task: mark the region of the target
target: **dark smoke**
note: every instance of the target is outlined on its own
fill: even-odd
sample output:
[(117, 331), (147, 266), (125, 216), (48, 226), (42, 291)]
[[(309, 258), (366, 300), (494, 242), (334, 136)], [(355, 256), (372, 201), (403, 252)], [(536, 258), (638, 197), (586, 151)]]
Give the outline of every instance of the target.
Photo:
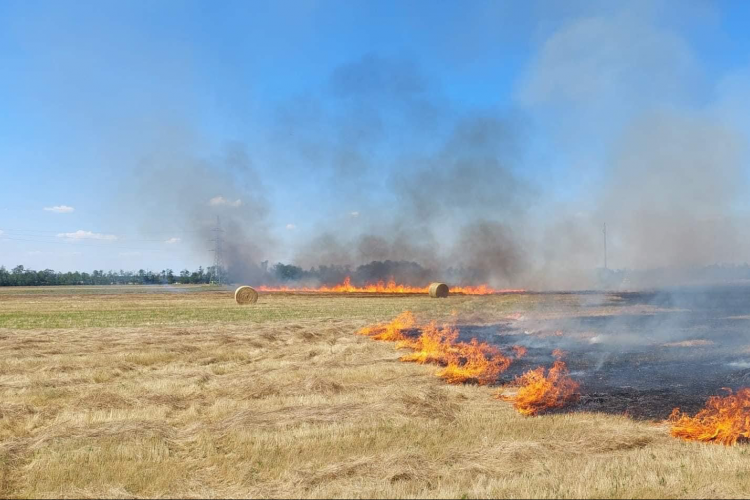
[[(694, 98), (706, 81), (691, 48), (674, 25), (662, 22), (660, 9), (631, 4), (586, 12), (584, 6), (545, 33), (519, 85), (515, 109), (473, 108), (452, 100), (415, 60), (369, 54), (335, 68), (326, 83), (278, 106), (262, 140), (267, 153), (263, 159), (283, 181), (261, 178), (252, 164), (257, 160), (245, 146), (234, 144), (221, 157), (207, 159), (182, 145), (161, 147), (144, 162), (141, 182), (152, 195), (145, 207), (149, 227), (178, 226), (195, 230), (194, 248), (207, 257), (216, 215), (220, 215), (226, 232), (224, 258), (232, 280), (253, 282), (270, 279), (259, 262), (285, 260), (306, 270), (325, 266), (327, 279), (339, 278), (342, 269), (370, 265), (357, 279), (394, 277), (399, 281), (450, 279), (455, 282), (546, 289), (649, 285), (637, 270), (662, 269), (660, 285), (683, 282), (687, 269), (747, 261), (750, 239), (741, 235), (743, 221), (734, 215), (745, 189), (745, 140), (724, 113), (728, 96), (719, 95), (717, 105)], [(305, 196), (317, 225), (283, 246), (268, 226), (272, 215), (264, 192), (272, 182), (282, 196)], [(570, 166), (550, 168), (527, 154), (542, 142), (551, 160)], [(618, 272), (603, 272), (602, 223), (608, 223), (609, 266)], [(357, 224), (335, 215), (358, 209)], [(322, 279), (314, 272), (305, 279)]]
[[(295, 263), (307, 267), (321, 264), (344, 263), (354, 266), (371, 261), (415, 261), (438, 275), (449, 268), (471, 268), (471, 275), (457, 277), (461, 281), (480, 281), (502, 286), (516, 283), (527, 268), (523, 251), (522, 234), (514, 229), (523, 219), (536, 194), (520, 173), (523, 147), (516, 133), (522, 123), (490, 108), (459, 114), (414, 63), (369, 55), (353, 63), (343, 65), (333, 72), (329, 85), (331, 102), (305, 106), (295, 117), (288, 107), (284, 107), (284, 138), (296, 138), (298, 161), (303, 162), (309, 158), (309, 152), (315, 149), (317, 160), (323, 160), (327, 189), (338, 199), (354, 199), (374, 216), (359, 231), (351, 232), (335, 227), (321, 227), (317, 234), (296, 252)], [(328, 132), (326, 138), (312, 148), (309, 134), (299, 130), (322, 124)], [(312, 124), (309, 109), (325, 110), (326, 104), (333, 109), (324, 119), (318, 112)], [(398, 274), (399, 282), (412, 277)]]

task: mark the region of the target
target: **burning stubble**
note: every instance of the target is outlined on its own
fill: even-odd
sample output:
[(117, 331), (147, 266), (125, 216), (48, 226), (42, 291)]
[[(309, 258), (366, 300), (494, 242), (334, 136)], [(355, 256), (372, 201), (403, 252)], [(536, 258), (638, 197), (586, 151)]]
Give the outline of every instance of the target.
[(750, 388), (743, 388), (734, 393), (730, 389), (728, 395), (722, 397), (716, 396), (709, 398), (705, 408), (692, 417), (688, 415), (681, 413), (679, 408), (675, 408), (669, 418), (670, 430), (672, 436), (694, 441), (711, 442), (727, 445), (732, 445), (750, 440)]
[[(459, 342), (459, 329), (454, 325), (438, 326), (434, 321), (421, 326), (412, 312), (406, 311), (390, 322), (377, 324), (363, 328), (358, 333), (376, 340), (395, 342), (398, 349), (410, 349), (412, 353), (402, 356), (401, 361), (422, 364), (433, 364), (441, 366), (435, 375), (451, 384), (473, 383), (479, 385), (494, 385), (499, 383), (499, 378), (514, 362), (526, 356), (529, 349), (518, 345), (511, 346), (508, 351), (513, 354), (505, 355), (499, 347), (472, 338), (470, 342)], [(713, 396), (709, 398), (705, 408), (692, 417), (675, 408), (667, 420), (672, 436), (685, 439), (731, 445), (750, 439), (748, 408), (750, 404), (750, 389), (742, 388), (724, 397)], [(562, 358), (568, 356), (568, 352), (556, 348), (551, 352), (556, 361), (548, 368), (541, 366), (527, 371), (510, 383), (517, 388), (509, 395), (502, 388), (495, 398), (512, 403), (518, 412), (525, 416), (533, 416), (575, 405), (581, 400), (580, 383), (571, 378), (569, 370)]]
[(512, 346), (510, 350), (512, 354), (506, 355), (499, 348), (473, 338), (468, 342), (458, 342), (459, 331), (455, 326), (447, 325), (440, 327), (434, 321), (419, 327), (412, 312), (406, 311), (389, 323), (379, 324), (362, 329), (358, 333), (378, 340), (396, 342), (396, 348), (414, 351), (401, 357), (400, 361), (421, 364), (435, 364), (443, 367), (436, 372), (436, 376), (451, 384), (472, 383), (486, 385), (495, 383), (501, 373), (505, 372), (514, 360), (525, 356), (525, 350), (518, 346)]

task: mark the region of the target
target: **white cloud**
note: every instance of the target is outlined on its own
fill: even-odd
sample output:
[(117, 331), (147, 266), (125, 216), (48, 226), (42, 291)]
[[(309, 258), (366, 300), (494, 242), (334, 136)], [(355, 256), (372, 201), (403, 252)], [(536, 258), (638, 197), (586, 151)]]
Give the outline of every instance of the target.
[(79, 230), (71, 233), (58, 233), (56, 237), (72, 240), (82, 240), (86, 239), (103, 240), (111, 241), (117, 239), (117, 236), (98, 233), (94, 233), (90, 231)]
[(175, 244), (181, 242), (181, 238), (177, 237), (172, 237), (165, 241), (166, 244)]
[(128, 251), (126, 252), (120, 252), (118, 255), (121, 257), (133, 257), (140, 256), (141, 254), (141, 252), (137, 251)]
[(360, 213), (358, 211), (354, 211), (350, 213), (351, 217), (355, 217), (353, 218), (359, 217)]
[(287, 230), (295, 230), (297, 225), (289, 223), (291, 224), (287, 224), (286, 227)]
[(76, 210), (72, 207), (64, 205), (58, 205), (60, 206), (46, 207), (44, 209), (45, 211), (49, 211), (59, 213), (70, 213)]
[(1, 237), (4, 233), (4, 231), (2, 230), (0, 230), (0, 235)]
[(44, 252), (38, 250), (35, 250), (27, 252), (27, 254), (31, 256), (42, 255)]
[(214, 206), (225, 206), (238, 207), (242, 205), (242, 201), (239, 199), (232, 201), (228, 200), (222, 196), (216, 196), (209, 201), (209, 205)]

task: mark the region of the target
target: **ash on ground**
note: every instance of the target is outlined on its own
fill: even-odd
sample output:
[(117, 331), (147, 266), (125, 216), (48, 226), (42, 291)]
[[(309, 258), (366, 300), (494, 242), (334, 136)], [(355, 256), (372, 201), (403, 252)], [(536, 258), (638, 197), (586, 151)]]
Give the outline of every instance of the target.
[(581, 398), (579, 403), (562, 411), (592, 411), (628, 415), (634, 418), (664, 420), (676, 406), (689, 413), (701, 410), (709, 396), (724, 394), (723, 388), (735, 389), (750, 385), (750, 286), (728, 286), (708, 288), (690, 288), (647, 292), (574, 294), (565, 307), (541, 305), (538, 309), (508, 314), (508, 320), (489, 325), (459, 324), (462, 339), (476, 338), (503, 346), (520, 345), (529, 349), (526, 355), (501, 376), (500, 384), (508, 383), (527, 370), (553, 364), (553, 349), (562, 349), (568, 353), (564, 358), (574, 379), (581, 383)]

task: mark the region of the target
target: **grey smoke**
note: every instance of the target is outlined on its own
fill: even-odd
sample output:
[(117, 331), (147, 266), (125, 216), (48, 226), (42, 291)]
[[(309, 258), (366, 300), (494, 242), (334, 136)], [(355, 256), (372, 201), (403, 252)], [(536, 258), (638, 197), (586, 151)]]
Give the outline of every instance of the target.
[(735, 131), (703, 114), (668, 111), (646, 113), (632, 122), (615, 146), (611, 169), (601, 204), (603, 216), (618, 228), (617, 250), (637, 268), (700, 265), (731, 261), (740, 256), (731, 254), (740, 246), (740, 228), (734, 227), (729, 216), (744, 190), (744, 145)]
[[(205, 256), (216, 215), (221, 215), (227, 232), (225, 259), (236, 279), (262, 279), (257, 263), (284, 253), (300, 266), (355, 266), (375, 261), (415, 261), (442, 280), (449, 268), (462, 270), (450, 275), (453, 280), (538, 289), (596, 287), (596, 268), (603, 266), (601, 224), (608, 222), (610, 266), (623, 268), (686, 267), (747, 260), (750, 241), (741, 235), (742, 220), (734, 215), (746, 187), (744, 169), (746, 137), (738, 133), (738, 116), (727, 113), (727, 95), (719, 95), (715, 103), (698, 102), (696, 90), (707, 88), (707, 78), (675, 23), (664, 23), (660, 9), (634, 3), (588, 13), (583, 5), (543, 36), (519, 86), (513, 111), (492, 107), (470, 109), (451, 99), (414, 59), (368, 54), (335, 68), (326, 82), (278, 106), (263, 140), (266, 152), (260, 161), (247, 146), (233, 144), (219, 158), (206, 158), (187, 148), (162, 148), (145, 160), (141, 182), (154, 195), (144, 205), (149, 226), (180, 223), (197, 231), (193, 245)], [(301, 234), (292, 246), (282, 248), (268, 225), (272, 215), (265, 192), (272, 185), (281, 194), (305, 193), (314, 178), (317, 200), (307, 200), (318, 216), (317, 226)], [(527, 152), (539, 145), (539, 136), (551, 159), (567, 165), (553, 174)], [(205, 205), (214, 196), (242, 201), (242, 207)], [(355, 224), (333, 214), (360, 211)], [(268, 180), (257, 173), (269, 173), (269, 164), (283, 179)], [(738, 92), (730, 77), (717, 91), (729, 86), (734, 100)], [(557, 179), (573, 193), (560, 195)]]
[[(326, 112), (326, 103), (308, 104), (296, 116), (288, 106), (283, 109), (284, 137), (291, 138), (300, 162), (308, 160), (311, 149), (322, 166), (316, 174), (328, 180), (326, 184), (331, 195), (343, 200), (352, 199), (375, 215), (354, 229), (322, 225), (309, 242), (297, 250), (295, 262), (307, 267), (319, 264), (343, 263), (357, 265), (373, 261), (415, 261), (435, 272), (434, 280), (449, 267), (470, 267), (472, 275), (463, 277), (468, 281), (491, 281), (496, 285), (507, 285), (516, 281), (525, 269), (521, 235), (513, 227), (521, 222), (536, 193), (520, 173), (521, 145), (517, 136), (520, 123), (491, 108), (461, 114), (421, 72), (414, 62), (367, 55), (357, 61), (343, 65), (333, 72), (326, 97), (334, 102)], [(323, 126), (326, 137), (312, 145), (317, 134), (308, 132), (314, 125)], [(320, 111), (311, 115), (310, 108)]]
[(185, 241), (210, 264), (212, 255), (209, 251), (215, 244), (217, 221), (218, 216), (222, 230), (224, 264), (233, 280), (255, 282), (264, 279), (258, 264), (268, 256), (275, 243), (267, 224), (269, 208), (262, 183), (253, 166), (245, 146), (240, 143), (229, 143), (217, 158), (200, 158), (181, 137), (160, 148), (152, 150), (138, 166), (137, 188), (125, 192), (138, 194), (138, 200), (130, 200), (129, 205), (138, 210), (144, 232), (172, 230), (186, 231)]
[[(735, 103), (738, 89), (722, 80), (715, 91), (716, 102), (705, 102), (698, 91), (710, 89), (707, 77), (679, 29), (680, 23), (702, 27), (713, 22), (710, 12), (683, 12), (674, 18), (674, 6), (629, 3), (612, 12), (578, 16), (563, 24), (542, 43), (538, 56), (532, 62), (517, 94), (520, 104), (548, 119), (545, 129), (559, 153), (568, 160), (567, 181), (578, 188), (577, 198), (567, 206), (539, 212), (535, 221), (540, 237), (533, 253), (536, 260), (531, 281), (541, 287), (585, 287), (595, 283), (593, 269), (602, 265), (602, 223), (608, 222), (610, 266), (631, 269), (672, 268), (671, 277), (658, 285), (685, 281), (684, 267), (748, 261), (750, 242), (742, 233), (743, 220), (736, 215), (747, 185), (744, 170), (747, 137), (740, 134), (735, 117), (727, 110), (727, 86)], [(630, 283), (635, 286), (655, 283)]]

